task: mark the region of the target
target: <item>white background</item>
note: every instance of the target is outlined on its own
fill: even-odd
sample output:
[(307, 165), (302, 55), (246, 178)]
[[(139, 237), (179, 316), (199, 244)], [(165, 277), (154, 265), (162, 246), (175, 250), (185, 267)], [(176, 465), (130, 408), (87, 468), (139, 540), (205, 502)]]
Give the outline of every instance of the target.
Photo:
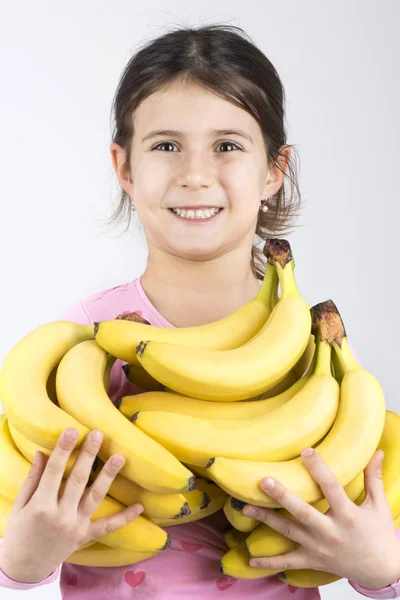
[[(353, 0), (249, 1), (225, 0), (196, 3), (149, 0), (145, 2), (95, 0), (59, 2), (47, 0), (3, 2), (0, 6), (1, 111), (0, 250), (1, 261), (0, 328), (0, 364), (13, 344), (38, 325), (58, 318), (73, 302), (103, 289), (133, 280), (144, 271), (146, 260), (145, 238), (135, 230), (119, 238), (122, 231), (105, 229), (104, 222), (118, 202), (118, 189), (110, 158), (111, 129), (110, 114), (112, 98), (124, 66), (138, 46), (176, 26), (224, 23), (242, 27), (274, 64), (283, 82), (287, 96), (288, 143), (296, 145), (301, 161), (300, 184), (305, 202), (297, 231), (289, 236), (296, 262), (296, 277), (300, 289), (310, 305), (331, 298), (337, 304), (361, 363), (378, 378), (386, 392), (387, 408), (400, 412), (399, 363), (398, 253), (400, 134), (399, 38), (400, 4), (397, 0)], [(25, 592), (2, 589), (1, 598), (59, 598), (58, 583)], [(361, 597), (343, 580), (319, 589), (324, 599)]]

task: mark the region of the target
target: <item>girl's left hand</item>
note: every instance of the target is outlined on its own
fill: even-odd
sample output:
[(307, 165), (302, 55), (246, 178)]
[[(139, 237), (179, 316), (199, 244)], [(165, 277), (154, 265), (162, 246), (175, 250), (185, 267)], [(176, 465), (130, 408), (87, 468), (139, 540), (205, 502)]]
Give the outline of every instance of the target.
[(329, 572), (357, 583), (363, 587), (373, 590), (381, 589), (400, 578), (400, 541), (397, 535), (391, 511), (386, 498), (382, 477), (382, 461), (385, 453), (381, 450), (376, 451), (364, 471), (365, 501), (359, 506), (351, 501), (340, 483), (316, 450), (311, 448), (312, 454), (308, 456), (304, 454), (305, 448), (301, 454), (305, 466), (319, 486), (329, 504), (328, 512), (322, 514), (312, 506), (285, 488), (279, 481), (275, 480), (275, 486), (271, 489), (265, 486), (267, 477), (261, 483), (261, 489), (274, 499), (297, 518), (298, 522), (285, 517), (272, 509), (259, 507), (247, 504), (243, 509), (243, 514), (254, 517), (301, 545), (294, 550), (281, 555), (250, 560), (250, 566), (272, 569), (283, 571), (290, 569), (311, 569)]

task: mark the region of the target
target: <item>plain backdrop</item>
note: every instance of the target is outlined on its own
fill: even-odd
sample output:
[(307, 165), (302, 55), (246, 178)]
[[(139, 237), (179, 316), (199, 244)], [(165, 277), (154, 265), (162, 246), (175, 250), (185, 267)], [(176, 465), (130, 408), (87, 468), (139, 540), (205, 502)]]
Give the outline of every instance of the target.
[[(297, 284), (310, 306), (330, 298), (337, 304), (361, 363), (378, 378), (385, 391), (389, 410), (400, 411), (399, 370), (398, 252), (400, 135), (399, 37), (400, 3), (396, 0), (314, 0), (258, 1), (205, 0), (201, 3), (147, 0), (144, 4), (127, 0), (12, 1), (0, 3), (1, 86), (0, 101), (1, 138), (0, 225), (1, 286), (0, 303), (0, 363), (18, 340), (37, 326), (57, 318), (74, 302), (100, 290), (133, 280), (145, 270), (147, 249), (143, 233), (133, 225), (129, 233), (121, 236), (122, 229), (107, 230), (104, 225), (118, 201), (118, 188), (109, 151), (111, 140), (110, 106), (121, 73), (132, 53), (143, 43), (176, 26), (224, 23), (242, 27), (273, 63), (283, 81), (287, 97), (288, 142), (296, 146), (300, 161), (300, 182), (304, 203), (297, 230), (288, 237), (295, 255)], [(1, 589), (0, 598), (60, 599), (57, 582), (28, 592)], [(323, 599), (361, 597), (343, 580), (319, 589)]]

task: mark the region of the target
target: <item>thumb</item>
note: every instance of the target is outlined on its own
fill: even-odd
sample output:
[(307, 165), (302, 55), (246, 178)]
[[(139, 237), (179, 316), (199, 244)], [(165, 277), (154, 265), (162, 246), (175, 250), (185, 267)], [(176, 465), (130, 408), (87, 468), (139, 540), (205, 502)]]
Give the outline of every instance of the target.
[(47, 457), (42, 451), (37, 451), (34, 457), (34, 461), (32, 464), (27, 477), (23, 483), (14, 501), (12, 508), (20, 510), (29, 502), (37, 488), (47, 462)]
[(380, 449), (375, 452), (364, 471), (364, 484), (366, 496), (366, 501), (369, 501), (376, 505), (380, 504), (383, 500), (387, 503), (384, 487), (382, 473), (382, 464), (384, 459), (385, 453), (384, 451)]

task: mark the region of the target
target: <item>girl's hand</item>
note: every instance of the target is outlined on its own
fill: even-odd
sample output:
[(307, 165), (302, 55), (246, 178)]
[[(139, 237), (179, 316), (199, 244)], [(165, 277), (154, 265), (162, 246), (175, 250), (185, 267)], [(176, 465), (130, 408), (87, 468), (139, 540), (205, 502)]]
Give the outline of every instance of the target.
[[(132, 505), (113, 515), (92, 521), (90, 517), (104, 499), (112, 483), (125, 461), (123, 455), (113, 455), (108, 459), (90, 487), (86, 487), (93, 464), (102, 442), (102, 433), (97, 441), (92, 438), (93, 430), (89, 432), (82, 444), (66, 482), (62, 493), (59, 497), (59, 489), (69, 457), (76, 443), (78, 432), (72, 427), (73, 438), (66, 437), (72, 428), (68, 428), (62, 432), (53, 450), (48, 458), (41, 451), (38, 455), (38, 461), (34, 463), (14, 502), (7, 522), (0, 554), (1, 569), (11, 578), (21, 582), (35, 583), (47, 578), (55, 569), (73, 553), (90, 541), (118, 529), (134, 519), (143, 511), (143, 506), (139, 504)], [(114, 465), (113, 457), (120, 460), (119, 465)]]
[[(323, 514), (284, 487), (279, 481), (275, 480), (275, 486), (271, 489), (267, 487), (267, 477), (261, 483), (261, 489), (274, 499), (297, 518), (299, 522), (287, 518), (271, 509), (247, 505), (243, 509), (243, 514), (254, 517), (301, 545), (297, 549), (275, 557), (251, 559), (250, 566), (283, 570), (295, 569), (310, 569), (326, 571), (348, 579), (366, 588), (373, 590), (381, 589), (400, 578), (400, 541), (397, 535), (392, 514), (385, 495), (382, 477), (382, 463), (384, 455), (382, 450), (376, 451), (364, 471), (365, 501), (359, 506), (351, 501), (335, 476), (316, 450), (311, 448), (304, 449), (301, 455), (305, 465), (313, 478), (317, 482), (329, 504), (329, 510)], [(305, 450), (312, 450), (310, 455), (304, 454)]]

